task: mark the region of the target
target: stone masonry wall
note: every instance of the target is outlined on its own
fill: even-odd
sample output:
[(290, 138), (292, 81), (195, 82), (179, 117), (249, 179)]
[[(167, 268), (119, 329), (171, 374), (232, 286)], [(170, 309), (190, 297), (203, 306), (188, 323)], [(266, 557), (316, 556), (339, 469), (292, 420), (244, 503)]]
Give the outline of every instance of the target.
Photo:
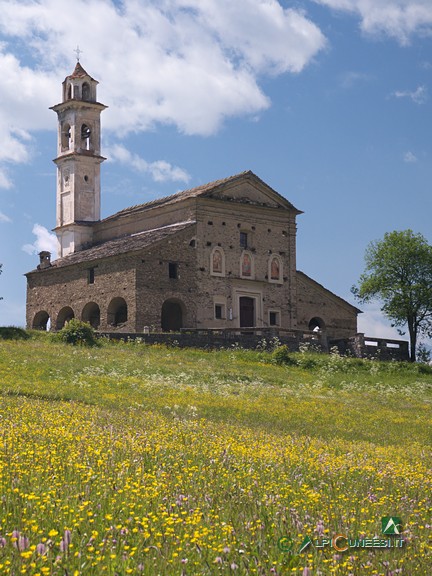
[[(291, 222), (295, 217), (286, 210), (271, 209), (249, 204), (234, 204), (227, 202), (200, 199), (197, 212), (197, 282), (199, 289), (197, 296), (197, 327), (224, 328), (239, 327), (239, 297), (251, 295), (255, 300), (255, 326), (269, 326), (269, 310), (279, 313), (279, 325), (290, 330), (295, 324), (295, 301), (293, 297), (295, 286), (295, 258), (293, 262), (291, 247), (293, 239), (290, 234), (293, 229)], [(221, 276), (211, 275), (211, 258), (215, 247), (224, 251), (224, 274)], [(282, 266), (282, 282), (269, 282), (269, 259), (275, 255), (279, 256)], [(241, 277), (241, 258), (245, 251), (249, 253), (253, 261), (251, 278)], [(215, 319), (214, 306), (217, 302), (224, 305), (225, 313), (221, 319)], [(247, 248), (240, 246), (240, 232), (247, 233)]]
[[(197, 288), (196, 279), (196, 247), (191, 242), (195, 237), (196, 227), (191, 227), (176, 234), (169, 240), (157, 244), (138, 255), (136, 261), (136, 299), (137, 313), (136, 324), (138, 332), (142, 332), (145, 326), (155, 330), (161, 330), (161, 316), (163, 303), (168, 301), (179, 304), (182, 310), (182, 324), (186, 327), (196, 327), (196, 317)], [(169, 278), (169, 263), (176, 264), (177, 278)]]
[[(128, 321), (120, 328), (126, 331), (135, 331), (136, 302), (135, 291), (135, 258), (124, 256), (116, 258), (114, 262), (110, 259), (59, 268), (54, 267), (44, 270), (36, 271), (28, 275), (27, 296), (27, 326), (31, 328), (36, 314), (45, 309), (51, 320), (52, 329), (57, 328), (57, 319), (61, 311), (66, 307), (72, 308), (75, 318), (81, 319), (84, 307), (92, 301), (100, 307), (100, 329), (109, 329), (108, 318), (108, 310), (110, 302), (115, 298), (122, 298), (126, 301), (128, 308)], [(89, 284), (89, 272), (90, 268), (94, 268), (94, 283)]]
[(354, 336), (357, 332), (357, 312), (355, 307), (348, 304), (302, 273), (298, 273), (297, 281), (298, 328), (304, 330), (309, 329), (309, 322), (314, 318), (318, 318), (323, 321), (326, 333), (329, 338), (348, 338)]

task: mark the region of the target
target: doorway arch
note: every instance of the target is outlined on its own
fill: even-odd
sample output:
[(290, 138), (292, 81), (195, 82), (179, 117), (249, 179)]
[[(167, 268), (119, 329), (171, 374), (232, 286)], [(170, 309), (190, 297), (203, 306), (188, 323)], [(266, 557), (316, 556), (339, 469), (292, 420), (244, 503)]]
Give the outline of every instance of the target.
[(183, 326), (183, 322), (185, 310), (184, 304), (180, 300), (174, 299), (168, 299), (163, 303), (161, 313), (161, 323), (162, 331), (165, 332), (179, 331)]
[(325, 323), (322, 319), (318, 317), (315, 317), (310, 320), (308, 327), (309, 330), (315, 332), (321, 332), (325, 331), (326, 327)]

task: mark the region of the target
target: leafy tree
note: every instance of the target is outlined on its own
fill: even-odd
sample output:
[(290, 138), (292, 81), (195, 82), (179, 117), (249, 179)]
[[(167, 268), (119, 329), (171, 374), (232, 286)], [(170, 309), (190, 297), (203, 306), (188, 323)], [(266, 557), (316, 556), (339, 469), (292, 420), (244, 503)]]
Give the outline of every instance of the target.
[[(360, 277), (358, 286), (353, 286), (352, 291), (359, 301), (364, 303), (376, 299), (380, 300), (383, 304), (381, 310), (390, 319), (394, 322), (393, 326), (400, 327), (407, 326), (410, 340), (410, 359), (414, 362), (416, 358), (417, 337), (421, 334), (432, 337), (432, 248), (421, 234), (414, 234), (411, 230), (387, 232), (382, 240), (371, 242), (366, 249), (365, 258), (365, 271)], [(403, 334), (399, 328), (399, 334)]]

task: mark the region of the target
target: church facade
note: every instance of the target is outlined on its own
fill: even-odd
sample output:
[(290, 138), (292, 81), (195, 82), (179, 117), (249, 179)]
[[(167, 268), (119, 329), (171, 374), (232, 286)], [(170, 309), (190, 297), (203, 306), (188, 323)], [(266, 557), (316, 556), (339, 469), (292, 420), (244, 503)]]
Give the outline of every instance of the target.
[(57, 181), (56, 196), (56, 233), (58, 241), (58, 258), (52, 262), (49, 252), (41, 252), (39, 267), (27, 274), (27, 327), (59, 330), (73, 317), (87, 321), (100, 331), (138, 333), (149, 331), (178, 331), (182, 329), (224, 329), (271, 328), (283, 330), (321, 330), (331, 338), (347, 338), (356, 335), (358, 309), (296, 269), (296, 218), (301, 212), (257, 176), (249, 171), (123, 210), (104, 219), (100, 219), (100, 167), (104, 160), (100, 148), (100, 115), (106, 107), (97, 101), (97, 83), (78, 62), (73, 73), (64, 80), (62, 102), (52, 107), (58, 117)]

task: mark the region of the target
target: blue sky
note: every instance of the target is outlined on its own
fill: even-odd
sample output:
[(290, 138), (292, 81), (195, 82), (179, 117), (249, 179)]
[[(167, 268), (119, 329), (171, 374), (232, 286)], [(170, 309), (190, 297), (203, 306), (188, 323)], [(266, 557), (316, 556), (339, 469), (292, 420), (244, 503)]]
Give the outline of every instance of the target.
[[(432, 212), (432, 1), (426, 0), (89, 0), (0, 0), (0, 256), (4, 271), (0, 278), (0, 324), (25, 325), (25, 273), (38, 263), (37, 251), (52, 247), (51, 229), (55, 226), (55, 188), (56, 114), (47, 109), (61, 100), (61, 83), (76, 65), (74, 47), (81, 46), (81, 65), (99, 82), (99, 100), (110, 107), (102, 114), (103, 154), (109, 159), (102, 165), (102, 213), (104, 217), (122, 208), (250, 169), (305, 213), (298, 218), (297, 267), (337, 294), (355, 304), (349, 290), (363, 272), (363, 254), (369, 241), (381, 238), (387, 231), (411, 228), (432, 242), (430, 221)], [(388, 320), (381, 316), (378, 304), (363, 308), (358, 328), (370, 336), (397, 337)]]

